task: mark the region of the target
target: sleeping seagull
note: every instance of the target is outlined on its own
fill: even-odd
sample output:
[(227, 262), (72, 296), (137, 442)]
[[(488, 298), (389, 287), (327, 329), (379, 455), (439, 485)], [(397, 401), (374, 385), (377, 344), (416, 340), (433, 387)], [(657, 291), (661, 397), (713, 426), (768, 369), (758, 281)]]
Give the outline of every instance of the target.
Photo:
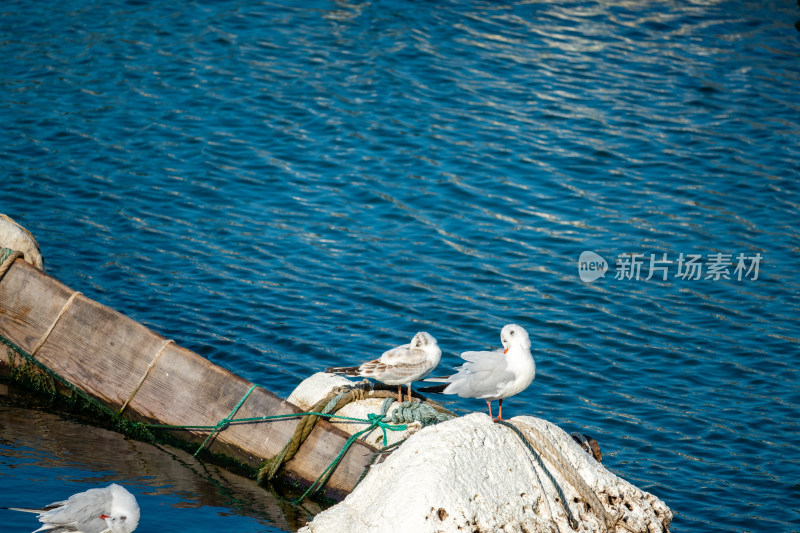
[(520, 325), (508, 324), (502, 328), (501, 337), (503, 348), (492, 351), (470, 351), (462, 353), (461, 357), (467, 362), (457, 368), (457, 374), (443, 378), (430, 378), (425, 381), (444, 381), (442, 385), (418, 389), (422, 392), (453, 394), (466, 398), (480, 398), (486, 400), (489, 408), (489, 416), (492, 417), (492, 401), (499, 400), (499, 414), (495, 421), (502, 420), (502, 399), (521, 393), (531, 384), (535, 376), (535, 363), (530, 351), (531, 344), (528, 333)]
[(402, 384), (408, 384), (408, 401), (411, 401), (411, 383), (427, 376), (439, 363), (441, 356), (441, 351), (435, 338), (427, 332), (418, 332), (412, 339), (410, 343), (390, 349), (382, 354), (380, 358), (352, 367), (335, 367), (326, 369), (324, 372), (372, 378), (389, 385), (398, 385), (398, 402), (402, 402)]
[(38, 520), (45, 525), (33, 532), (68, 533), (131, 533), (137, 528), (140, 515), (140, 509), (134, 496), (120, 485), (112, 484), (106, 487), (90, 489), (70, 496), (67, 500), (55, 502), (40, 509), (20, 508), (8, 508), (11, 510), (38, 513)]

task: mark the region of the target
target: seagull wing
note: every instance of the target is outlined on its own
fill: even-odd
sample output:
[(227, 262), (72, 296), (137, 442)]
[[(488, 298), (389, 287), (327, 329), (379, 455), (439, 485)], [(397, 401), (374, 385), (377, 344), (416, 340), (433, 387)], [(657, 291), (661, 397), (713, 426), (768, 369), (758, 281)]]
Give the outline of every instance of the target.
[(457, 373), (449, 378), (451, 384), (443, 391), (448, 394), (456, 394), (462, 397), (490, 399), (496, 399), (505, 386), (515, 379), (515, 374), (507, 368), (507, 363), (502, 349), (494, 351), (478, 351), (464, 352), (461, 356), (466, 362), (459, 368)]
[(37, 531), (45, 531), (49, 533), (65, 533), (70, 532), (93, 533), (102, 533), (108, 529), (106, 522), (100, 518), (101, 514), (110, 513), (111, 503), (111, 495), (108, 488), (96, 488), (75, 494), (65, 501), (52, 504), (43, 509), (39, 516), (39, 521), (45, 525)]
[(383, 353), (379, 359), (360, 365), (359, 369), (362, 376), (371, 377), (390, 384), (407, 383), (416, 379), (422, 374), (429, 370), (430, 363), (425, 351), (421, 349), (413, 349), (407, 344), (390, 349)]

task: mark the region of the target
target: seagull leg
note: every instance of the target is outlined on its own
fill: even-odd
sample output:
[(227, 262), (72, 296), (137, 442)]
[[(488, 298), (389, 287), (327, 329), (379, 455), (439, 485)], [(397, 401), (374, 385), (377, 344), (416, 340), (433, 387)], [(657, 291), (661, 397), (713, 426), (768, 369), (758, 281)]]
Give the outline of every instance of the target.
[(497, 421), (501, 421), (503, 420), (502, 415), (502, 399), (503, 398), (499, 399), (499, 408), (498, 406), (499, 413), (498, 417), (493, 420)]
[(488, 405), (489, 413), (490, 418), (492, 418), (492, 409), (491, 402), (490, 400), (486, 400)]
[(412, 400), (412, 394), (411, 385), (410, 383), (407, 385), (408, 389), (408, 401), (411, 402)]
[(398, 385), (398, 403), (402, 403), (402, 385)]

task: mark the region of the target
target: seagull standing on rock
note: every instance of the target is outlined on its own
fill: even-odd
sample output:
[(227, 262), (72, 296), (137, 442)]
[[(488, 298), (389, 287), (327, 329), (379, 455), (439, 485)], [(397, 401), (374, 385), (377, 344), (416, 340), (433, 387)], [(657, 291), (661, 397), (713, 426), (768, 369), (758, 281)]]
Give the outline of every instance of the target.
[(470, 351), (460, 354), (466, 362), (457, 369), (457, 374), (443, 378), (429, 378), (425, 381), (445, 382), (441, 385), (421, 388), (419, 392), (454, 394), (466, 398), (478, 398), (487, 400), (490, 418), (492, 415), (491, 401), (499, 400), (499, 414), (495, 421), (502, 420), (502, 399), (521, 393), (531, 384), (535, 376), (535, 363), (530, 351), (531, 345), (527, 331), (519, 325), (509, 324), (502, 328), (500, 336), (503, 348), (492, 351)]
[(402, 403), (402, 384), (408, 384), (408, 401), (411, 401), (411, 383), (427, 376), (439, 363), (441, 356), (441, 351), (435, 338), (427, 332), (418, 332), (412, 339), (410, 343), (393, 348), (383, 353), (380, 358), (352, 367), (335, 367), (326, 369), (324, 372), (372, 378), (388, 385), (398, 385), (398, 402)]

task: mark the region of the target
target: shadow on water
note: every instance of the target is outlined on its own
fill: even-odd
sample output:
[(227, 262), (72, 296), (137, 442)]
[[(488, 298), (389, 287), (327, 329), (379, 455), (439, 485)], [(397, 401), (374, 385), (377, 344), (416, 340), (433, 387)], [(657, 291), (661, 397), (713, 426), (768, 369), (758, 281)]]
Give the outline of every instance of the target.
[[(233, 527), (238, 531), (296, 531), (322, 510), (319, 504), (308, 501), (296, 508), (276, 488), (264, 489), (254, 481), (201, 461), (185, 451), (162, 445), (155, 445), (130, 439), (119, 434), (41, 410), (21, 407), (18, 397), (8, 394), (7, 385), (0, 385), (0, 477), (16, 477), (23, 490), (3, 494), (0, 506), (39, 506), (64, 498), (73, 493), (114, 482), (124, 485), (135, 494), (143, 511), (139, 529), (163, 528), (171, 521), (179, 520), (178, 527), (189, 525), (175, 515), (191, 515), (191, 520), (213, 521), (222, 518), (221, 524), (234, 525), (230, 517), (240, 517), (245, 525)], [(14, 524), (35, 526), (36, 520), (30, 515), (1, 510), (0, 523), (9, 528), (9, 520), (15, 520)]]

